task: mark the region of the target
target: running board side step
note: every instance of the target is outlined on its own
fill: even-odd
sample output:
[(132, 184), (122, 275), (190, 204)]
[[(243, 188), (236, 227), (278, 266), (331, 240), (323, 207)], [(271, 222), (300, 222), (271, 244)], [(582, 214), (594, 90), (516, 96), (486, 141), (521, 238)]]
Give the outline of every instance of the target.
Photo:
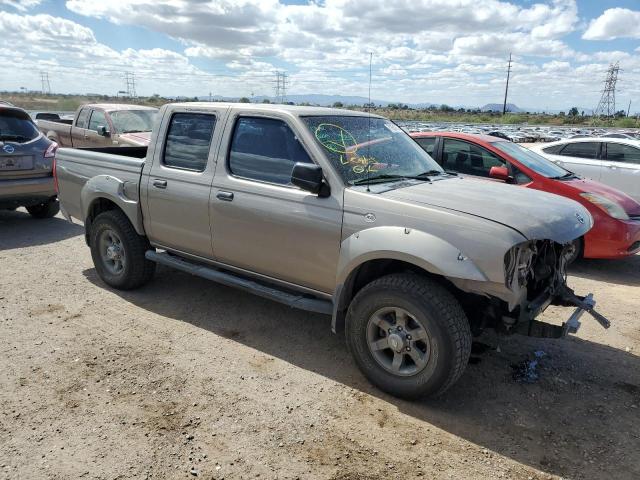
[(145, 254), (146, 259), (172, 268), (228, 286), (238, 288), (247, 292), (299, 309), (322, 314), (331, 315), (333, 311), (333, 305), (332, 301), (305, 296), (262, 284), (250, 279), (204, 265), (193, 263), (165, 252), (159, 253), (149, 249)]

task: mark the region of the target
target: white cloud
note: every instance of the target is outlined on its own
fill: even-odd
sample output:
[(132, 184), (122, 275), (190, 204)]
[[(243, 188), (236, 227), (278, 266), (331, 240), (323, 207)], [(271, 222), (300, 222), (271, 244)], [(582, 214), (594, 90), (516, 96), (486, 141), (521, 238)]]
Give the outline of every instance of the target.
[(12, 7), (22, 12), (26, 11), (32, 8), (37, 6), (42, 3), (42, 0), (0, 0), (0, 6), (7, 6)]
[(588, 40), (612, 40), (618, 38), (640, 38), (640, 11), (634, 11), (624, 8), (612, 8), (606, 10), (601, 16), (591, 21), (582, 38)]

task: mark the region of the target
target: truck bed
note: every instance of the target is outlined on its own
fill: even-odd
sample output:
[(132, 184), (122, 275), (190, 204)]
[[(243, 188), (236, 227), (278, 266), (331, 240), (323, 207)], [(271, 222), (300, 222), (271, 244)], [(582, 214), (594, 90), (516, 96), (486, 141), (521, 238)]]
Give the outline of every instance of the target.
[(91, 199), (87, 197), (94, 188), (89, 189), (82, 195), (83, 188), (87, 182), (92, 182), (97, 190), (101, 189), (97, 185), (101, 182), (111, 183), (115, 182), (120, 185), (116, 190), (133, 206), (137, 208), (140, 178), (146, 155), (147, 147), (111, 147), (95, 148), (59, 148), (56, 154), (56, 171), (59, 187), (59, 197), (64, 208), (63, 213), (74, 218), (82, 221), (85, 217), (84, 209), (88, 208)]

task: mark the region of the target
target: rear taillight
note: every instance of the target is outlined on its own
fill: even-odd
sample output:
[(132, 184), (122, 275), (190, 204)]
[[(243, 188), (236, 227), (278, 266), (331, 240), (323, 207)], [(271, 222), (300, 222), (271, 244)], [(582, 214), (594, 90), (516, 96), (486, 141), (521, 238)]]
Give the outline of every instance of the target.
[(45, 150), (44, 154), (44, 158), (54, 158), (55, 156), (56, 151), (58, 147), (58, 143), (52, 142), (52, 144)]
[[(52, 171), (54, 182), (54, 187), (56, 194), (59, 194), (59, 190), (57, 172), (57, 164), (55, 154), (55, 148), (54, 151), (52, 165)], [(53, 144), (56, 145), (57, 148), (57, 144)]]

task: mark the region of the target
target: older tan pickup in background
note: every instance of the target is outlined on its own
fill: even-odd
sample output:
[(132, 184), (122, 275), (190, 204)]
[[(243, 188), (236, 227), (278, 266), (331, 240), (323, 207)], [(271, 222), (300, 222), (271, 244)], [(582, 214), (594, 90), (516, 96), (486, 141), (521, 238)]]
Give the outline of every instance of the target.
[(73, 120), (63, 120), (56, 114), (37, 114), (36, 119), (36, 124), (46, 137), (55, 142), (62, 147), (102, 147), (125, 146), (148, 146), (151, 132), (158, 110), (152, 107), (127, 104), (87, 104), (78, 108)]

